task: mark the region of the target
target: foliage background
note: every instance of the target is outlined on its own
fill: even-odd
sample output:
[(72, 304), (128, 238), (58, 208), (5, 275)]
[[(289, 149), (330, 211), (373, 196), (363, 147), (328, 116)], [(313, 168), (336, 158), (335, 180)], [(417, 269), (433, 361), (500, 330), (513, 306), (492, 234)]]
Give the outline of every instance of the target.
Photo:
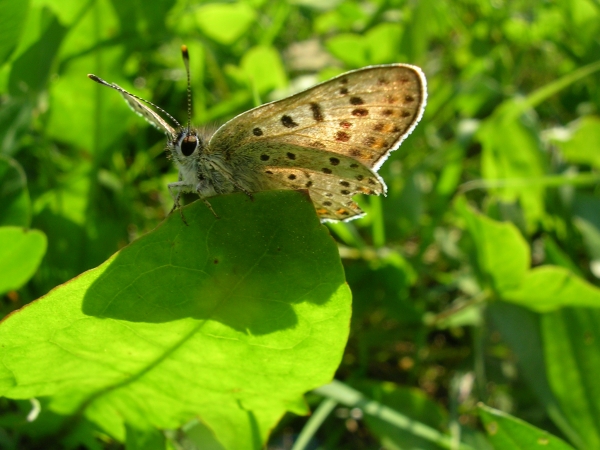
[[(185, 75), (178, 48), (187, 43), (191, 57), (194, 123), (214, 126), (260, 103), (282, 97), (344, 71), (372, 64), (405, 62), (421, 66), (429, 79), (429, 100), (422, 123), (380, 170), (389, 187), (388, 197), (358, 199), (368, 215), (359, 221), (331, 226), (354, 298), (350, 339), (336, 378), (418, 421), (471, 442), (481, 439), (477, 401), (498, 408), (563, 438), (577, 448), (594, 448), (600, 441), (600, 398), (589, 375), (600, 372), (597, 349), (600, 261), (600, 199), (597, 188), (600, 163), (599, 74), (600, 3), (593, 0), (534, 1), (276, 1), (254, 0), (233, 2), (0, 0), (0, 155), (2, 182), (0, 224), (40, 230), (20, 252), (23, 262), (0, 250), (1, 264), (19, 273), (4, 277), (2, 311), (6, 315), (66, 281), (102, 263), (116, 251), (156, 226), (172, 206), (165, 186), (177, 176), (163, 154), (164, 138), (126, 108), (119, 96), (92, 83), (85, 75), (91, 72), (155, 102), (178, 118), (186, 117)], [(324, 421), (313, 442), (326, 448), (415, 448), (409, 434), (349, 407), (339, 407)], [(308, 419), (289, 414), (273, 432), (269, 446), (284, 449)], [(11, 445), (29, 438), (7, 421), (1, 438)], [(4, 245), (16, 242), (13, 230), (1, 230)], [(16, 404), (2, 399), (2, 410), (15, 412)], [(313, 408), (322, 398), (322, 393), (307, 397)]]

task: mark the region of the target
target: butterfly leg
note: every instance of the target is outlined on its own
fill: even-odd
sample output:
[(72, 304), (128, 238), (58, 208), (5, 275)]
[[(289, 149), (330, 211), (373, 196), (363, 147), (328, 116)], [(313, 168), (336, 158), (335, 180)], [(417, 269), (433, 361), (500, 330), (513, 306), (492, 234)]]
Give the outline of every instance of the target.
[(176, 209), (178, 209), (182, 220), (185, 225), (189, 226), (183, 214), (180, 202), (181, 195), (185, 190), (188, 185), (184, 183), (180, 180), (180, 181), (174, 183), (170, 183), (168, 186), (169, 191), (172, 197), (174, 203), (172, 208), (169, 213), (169, 216)]

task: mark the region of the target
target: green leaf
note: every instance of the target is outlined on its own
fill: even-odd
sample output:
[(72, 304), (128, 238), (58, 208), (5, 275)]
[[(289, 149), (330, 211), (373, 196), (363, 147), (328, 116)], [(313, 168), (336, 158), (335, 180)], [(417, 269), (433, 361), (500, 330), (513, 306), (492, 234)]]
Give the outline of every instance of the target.
[(367, 53), (367, 47), (366, 42), (363, 36), (357, 34), (347, 33), (334, 36), (326, 41), (326, 47), (332, 54), (334, 56), (342, 61), (348, 66), (358, 68), (368, 64)]
[(48, 10), (44, 10), (42, 15), (43, 31), (37, 41), (15, 59), (13, 63), (9, 79), (9, 91), (11, 95), (18, 96), (32, 96), (44, 89), (49, 78), (53, 63), (62, 41), (68, 30), (61, 25), (56, 17), (51, 14)]
[(280, 57), (276, 49), (270, 46), (258, 46), (250, 49), (245, 53), (241, 63), (241, 67), (245, 75), (245, 79), (259, 94), (263, 94), (274, 89), (286, 87), (287, 81), (285, 71)]
[(27, 181), (23, 169), (17, 161), (6, 156), (0, 155), (0, 225), (5, 227), (9, 225), (27, 227), (30, 225), (31, 217), (31, 205), (29, 195), (27, 188)]
[(174, 214), (153, 231), (129, 245), (99, 267), (85, 273), (7, 318), (0, 326), (1, 357), (4, 363), (0, 370), (0, 393), (11, 398), (50, 396), (53, 411), (70, 415), (81, 409), (87, 418), (121, 441), (125, 438), (124, 425), (144, 431), (150, 427), (173, 429), (199, 416), (226, 449), (260, 449), (268, 434), (285, 411), (306, 413), (301, 394), (330, 381), (341, 359), (349, 331), (350, 295), (335, 243), (317, 219), (310, 199), (300, 191), (270, 191), (254, 195), (254, 201), (242, 194), (218, 196), (210, 200), (219, 220), (199, 200), (183, 210), (189, 226), (185, 226), (178, 214)]
[(600, 309), (600, 289), (574, 274), (568, 269), (563, 267), (546, 265), (532, 269), (525, 275), (518, 287), (504, 291), (502, 295), (504, 300), (520, 304), (538, 312), (547, 312), (561, 307), (570, 306), (595, 307)]
[(600, 118), (593, 116), (586, 116), (577, 122), (573, 133), (570, 139), (564, 142), (556, 142), (562, 151), (566, 161), (575, 164), (588, 164), (596, 168), (600, 168)]
[(543, 217), (545, 188), (538, 183), (532, 183), (525, 189), (521, 186), (510, 187), (510, 181), (524, 180), (531, 181), (537, 181), (543, 177), (545, 170), (544, 163), (537, 136), (530, 130), (516, 120), (509, 121), (500, 116), (493, 116), (481, 124), (477, 136), (482, 145), (482, 175), (487, 180), (508, 180), (507, 187), (494, 189), (495, 193), (505, 202), (519, 202), (528, 220), (529, 229)]
[(29, 0), (20, 1), (8, 0), (0, 0), (0, 30), (0, 67), (4, 64), (16, 47), (23, 29), (29, 7)]
[(596, 309), (574, 308), (565, 308), (542, 316), (542, 332), (549, 383), (571, 427), (577, 431), (582, 442), (578, 447), (583, 448), (600, 448), (600, 386), (597, 381), (600, 370), (600, 337), (597, 333), (600, 329), (600, 311)]
[(573, 450), (573, 448), (562, 440), (555, 436), (508, 414), (484, 405), (479, 405), (479, 414), (495, 450), (516, 450), (520, 449), (527, 450), (535, 449), (554, 450)]
[(35, 230), (28, 230), (18, 227), (0, 227), (0, 294), (20, 288), (23, 284), (31, 278), (37, 269), (46, 250), (46, 237), (41, 231)]
[(465, 199), (461, 197), (456, 203), (456, 207), (466, 222), (467, 228), (475, 244), (474, 248), (480, 273), (497, 293), (518, 287), (526, 274), (530, 264), (530, 254), (528, 245), (517, 228), (511, 222), (500, 223), (476, 212), (467, 205)]
[[(409, 417), (416, 422), (424, 424), (436, 429), (442, 429), (446, 423), (447, 413), (437, 404), (431, 400), (421, 391), (417, 389), (398, 386), (392, 383), (371, 383), (358, 386), (369, 397), (394, 410)], [(442, 447), (412, 433), (408, 430), (397, 427), (388, 422), (376, 416), (366, 415), (364, 420), (373, 433), (378, 436), (382, 444), (386, 449), (397, 450), (409, 448), (428, 449), (438, 449)]]
[(224, 45), (229, 45), (233, 43), (248, 31), (255, 22), (256, 18), (256, 12), (245, 2), (231, 4), (210, 4), (204, 5), (197, 9), (195, 14), (198, 25), (205, 35)]

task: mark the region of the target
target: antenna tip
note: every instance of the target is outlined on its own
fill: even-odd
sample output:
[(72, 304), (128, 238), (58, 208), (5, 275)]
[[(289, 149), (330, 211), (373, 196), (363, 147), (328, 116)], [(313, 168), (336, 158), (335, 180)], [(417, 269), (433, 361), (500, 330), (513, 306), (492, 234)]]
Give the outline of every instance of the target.
[(188, 49), (186, 45), (182, 45), (181, 48), (182, 54), (184, 58), (189, 58)]

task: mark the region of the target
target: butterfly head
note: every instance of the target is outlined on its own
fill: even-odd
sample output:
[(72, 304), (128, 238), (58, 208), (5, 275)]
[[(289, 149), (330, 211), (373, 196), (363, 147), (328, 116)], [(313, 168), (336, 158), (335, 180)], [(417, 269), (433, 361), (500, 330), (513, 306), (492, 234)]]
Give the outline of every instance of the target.
[(202, 152), (205, 146), (205, 139), (194, 129), (182, 128), (176, 135), (171, 150), (176, 160), (183, 161), (189, 158), (196, 157)]

